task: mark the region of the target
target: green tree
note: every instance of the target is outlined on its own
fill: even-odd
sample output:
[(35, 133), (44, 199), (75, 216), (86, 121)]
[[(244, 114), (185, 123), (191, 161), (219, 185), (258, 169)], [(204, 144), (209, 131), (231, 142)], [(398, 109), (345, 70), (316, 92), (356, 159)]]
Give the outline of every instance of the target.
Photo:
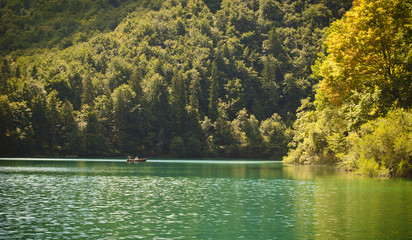
[(147, 90), (148, 104), (149, 106), (146, 110), (146, 116), (150, 116), (150, 118), (146, 119), (148, 123), (148, 138), (145, 140), (149, 142), (147, 145), (151, 147), (156, 153), (161, 154), (167, 153), (169, 149), (170, 139), (171, 134), (172, 112), (170, 104), (170, 97), (166, 83), (163, 78), (163, 77), (155, 73), (148, 81), (150, 85)]
[(108, 80), (109, 87), (112, 91), (121, 85), (127, 83), (132, 76), (133, 73), (132, 66), (129, 62), (126, 61), (122, 58), (116, 57), (111, 59), (109, 64), (108, 65), (108, 69), (106, 73)]
[(269, 56), (269, 54), (274, 55), (272, 56), (282, 59), (283, 61), (285, 57), (284, 55), (284, 51), (275, 28), (272, 28), (268, 33), (268, 39), (263, 42), (263, 47), (265, 51)]
[(305, 9), (302, 13), (302, 17), (304, 21), (308, 26), (310, 29), (314, 29), (318, 28), (321, 29), (325, 27), (329, 26), (332, 15), (331, 10), (328, 9), (324, 4), (320, 3), (321, 4), (315, 4), (311, 5)]
[(139, 136), (138, 131), (138, 108), (136, 104), (136, 95), (129, 85), (123, 84), (114, 90), (112, 95), (113, 103), (114, 129), (114, 144), (116, 149), (117, 149), (122, 153), (128, 154), (135, 152), (137, 148)]
[(200, 84), (201, 78), (200, 80), (199, 72), (195, 69), (193, 69), (188, 73), (190, 82), (189, 89), (189, 104), (192, 109), (199, 110), (199, 99), (201, 92), (201, 88)]
[(82, 101), (82, 105), (89, 104), (87, 105), (92, 105), (93, 103), (93, 101), (96, 96), (95, 90), (96, 90), (94, 85), (93, 87), (92, 76), (88, 73), (83, 77), (82, 86), (82, 95), (81, 97)]
[(268, 55), (264, 60), (264, 68), (262, 71), (262, 75), (261, 82), (262, 88), (266, 96), (267, 102), (262, 106), (266, 106), (268, 112), (272, 112), (277, 109), (279, 109), (279, 100), (281, 97), (281, 85), (283, 77), (282, 71), (279, 66), (280, 64), (278, 60), (271, 55)]
[(205, 3), (210, 10), (210, 11), (214, 13), (220, 9), (220, 5), (222, 1), (223, 0), (204, 0)]
[(261, 122), (259, 129), (261, 133), (263, 140), (265, 144), (265, 155), (273, 159), (280, 159), (287, 154), (287, 150), (288, 138), (286, 134), (286, 126), (283, 122), (279, 115), (275, 113), (269, 118)]
[(0, 61), (1, 61), (0, 70), (0, 94), (6, 94), (7, 86), (7, 81), (10, 76), (11, 72), (10, 65), (10, 59), (6, 58), (2, 58)]
[(282, 12), (280, 4), (278, 1), (270, 0), (262, 0), (264, 1), (260, 1), (260, 10), (259, 8), (260, 17), (266, 20), (273, 21), (281, 21), (284, 13)]
[(182, 73), (180, 71), (176, 71), (172, 79), (171, 86), (171, 105), (173, 113), (176, 133), (178, 136), (182, 136), (185, 127), (185, 121), (187, 117), (186, 106), (186, 93), (185, 80)]
[(185, 142), (182, 137), (174, 137), (171, 142), (170, 147), (170, 154), (175, 157), (184, 157), (187, 155), (186, 151)]
[(211, 76), (210, 78), (211, 84), (209, 92), (209, 117), (210, 117), (212, 121), (216, 120), (218, 116), (218, 106), (219, 86), (219, 72), (216, 61), (212, 62)]
[(239, 145), (242, 139), (238, 137), (237, 141), (236, 141), (232, 127), (231, 123), (228, 118), (226, 107), (224, 103), (220, 102), (218, 110), (219, 112), (218, 117), (213, 125), (213, 143), (212, 147), (216, 149), (216, 153), (218, 156), (229, 157), (239, 156), (239, 149), (240, 151)]
[(1, 151), (2, 153), (6, 153), (10, 151), (7, 146), (10, 140), (10, 135), (12, 131), (12, 114), (7, 95), (0, 95), (0, 145)]
[(47, 116), (47, 104), (45, 96), (38, 94), (31, 100), (32, 118), (31, 120), (34, 133), (36, 137), (36, 141), (35, 146), (37, 154), (48, 154), (49, 152), (48, 140), (49, 134), (49, 129), (50, 125)]
[(61, 134), (62, 144), (61, 153), (64, 155), (77, 155), (81, 154), (82, 148), (81, 140), (81, 136), (79, 128), (75, 118), (73, 106), (69, 101), (65, 101), (62, 105), (61, 111), (62, 117), (62, 127)]
[(104, 134), (104, 129), (102, 125), (99, 121), (96, 112), (91, 108), (87, 105), (84, 105), (82, 112), (86, 126), (83, 132), (84, 144), (84, 154), (87, 156), (104, 156), (110, 153), (110, 149), (107, 141)]
[(302, 105), (298, 112), (296, 121), (294, 122), (293, 129), (294, 129), (292, 142), (289, 144), (290, 148), (287, 156), (284, 157), (283, 161), (296, 164), (314, 164), (323, 165), (327, 164), (334, 165), (339, 161), (337, 154), (343, 153), (345, 149), (342, 149), (341, 143), (344, 141), (343, 135), (347, 130), (346, 122), (342, 111), (334, 108), (328, 105), (322, 105), (322, 101), (318, 100), (312, 103), (309, 98), (302, 101)]
[(47, 140), (50, 153), (54, 155), (58, 153), (61, 147), (60, 145), (62, 141), (60, 140), (61, 136), (62, 119), (61, 114), (61, 102), (57, 97), (57, 91), (51, 91), (47, 97), (47, 106), (46, 113), (47, 123), (49, 124), (48, 129), (48, 135)]
[(245, 109), (241, 109), (238, 113), (236, 118), (231, 123), (233, 131), (233, 135), (236, 137), (234, 142), (238, 144), (237, 148), (238, 147), (240, 152), (240, 156), (255, 157), (262, 157), (264, 149), (262, 136), (259, 130), (259, 122), (254, 115), (249, 115)]

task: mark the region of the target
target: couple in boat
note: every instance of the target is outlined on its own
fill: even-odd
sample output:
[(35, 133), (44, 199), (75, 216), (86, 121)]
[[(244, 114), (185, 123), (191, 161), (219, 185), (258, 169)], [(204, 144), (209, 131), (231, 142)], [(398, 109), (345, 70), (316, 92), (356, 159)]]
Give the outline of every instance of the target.
[(130, 156), (128, 156), (127, 162), (144, 162), (148, 159), (144, 158), (138, 158), (138, 156), (137, 156), (133, 159), (132, 160)]

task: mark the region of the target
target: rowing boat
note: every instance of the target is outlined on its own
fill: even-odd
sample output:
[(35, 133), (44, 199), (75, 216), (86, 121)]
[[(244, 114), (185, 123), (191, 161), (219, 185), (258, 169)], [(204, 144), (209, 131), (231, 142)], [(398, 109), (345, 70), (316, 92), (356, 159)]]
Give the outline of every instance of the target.
[(128, 158), (127, 161), (128, 162), (136, 162), (134, 163), (139, 162), (146, 162), (147, 160), (147, 158), (138, 158), (132, 159)]

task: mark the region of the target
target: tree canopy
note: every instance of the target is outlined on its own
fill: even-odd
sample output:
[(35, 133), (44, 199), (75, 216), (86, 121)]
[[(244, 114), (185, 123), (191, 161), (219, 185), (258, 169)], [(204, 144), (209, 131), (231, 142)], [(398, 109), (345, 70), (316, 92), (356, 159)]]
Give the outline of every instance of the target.
[(412, 91), (411, 59), (412, 49), (412, 6), (411, 1), (385, 0), (374, 1), (368, 0), (359, 0), (354, 2), (353, 8), (344, 15), (342, 19), (335, 21), (329, 29), (325, 43), (326, 53), (321, 53), (314, 67), (314, 74), (320, 81), (314, 101), (304, 100), (299, 110), (298, 117), (294, 124), (294, 136), (293, 147), (284, 161), (295, 163), (324, 164), (331, 163), (346, 169), (373, 176), (412, 176), (412, 149), (409, 143), (412, 139), (411, 119)]
[(1, 2), (1, 30), (0, 93), (1, 121), (0, 140), (2, 144), (1, 155), (42, 155), (122, 156), (137, 153), (150, 156), (204, 157), (208, 156), (280, 158), (287, 150), (287, 143), (291, 137), (287, 130), (296, 118), (301, 99), (314, 96), (313, 86), (318, 80), (312, 76), (312, 66), (322, 48), (328, 26), (351, 7), (351, 1), (288, 1), (265, 0), (243, 1), (239, 0), (207, 1), (196, 0), (136, 1), (121, 0), (111, 1), (21, 1), (7, 0)]
[(397, 101), (397, 106), (408, 107), (412, 104), (412, 98), (410, 45), (412, 30), (410, 25), (411, 21), (411, 6), (404, 1), (393, 1), (389, 0), (375, 1), (359, 1), (354, 1), (354, 6), (352, 10), (346, 13), (345, 17), (335, 22), (331, 25), (327, 39), (325, 43), (327, 48), (327, 55), (319, 64), (318, 74), (323, 78), (320, 86), (326, 97), (332, 102), (338, 104), (351, 96), (353, 91), (366, 93), (370, 92), (381, 91), (382, 101), (390, 103)]

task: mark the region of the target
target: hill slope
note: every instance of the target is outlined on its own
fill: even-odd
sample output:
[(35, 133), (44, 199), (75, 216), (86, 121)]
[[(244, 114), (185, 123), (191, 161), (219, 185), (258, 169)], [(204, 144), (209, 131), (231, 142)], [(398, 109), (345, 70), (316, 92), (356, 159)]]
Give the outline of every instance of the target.
[[(313, 95), (312, 87), (317, 82), (311, 75), (311, 68), (321, 49), (327, 27), (350, 7), (350, 2), (340, 3), (325, 0), (315, 4), (310, 1), (222, 1), (220, 6), (211, 1), (178, 1), (170, 0), (164, 2), (161, 7), (155, 5), (150, 8), (137, 8), (126, 17), (122, 18), (127, 12), (120, 11), (112, 24), (104, 25), (96, 14), (96, 24), (82, 24), (62, 37), (56, 32), (51, 32), (51, 40), (26, 40), (24, 32), (15, 37), (25, 44), (4, 46), (3, 51), (28, 48), (32, 49), (4, 56), (1, 62), (0, 105), (2, 123), (0, 132), (2, 155), (87, 155), (92, 156), (129, 154), (138, 152), (145, 155), (247, 157), (279, 158), (286, 153), (288, 138), (286, 128), (295, 118), (295, 111), (300, 105), (300, 99)], [(117, 21), (121, 21), (113, 31), (93, 34), (81, 40), (76, 40), (82, 33), (82, 27), (93, 30), (95, 26), (104, 26), (99, 31), (111, 30)], [(118, 6), (113, 5), (113, 1), (109, 1), (102, 6), (108, 6), (102, 17), (109, 12), (127, 8), (130, 1), (118, 2)], [(69, 8), (63, 8), (57, 16), (68, 16)], [(92, 1), (77, 1), (82, 4), (98, 4)], [(35, 46), (45, 46), (49, 49), (36, 49)], [(56, 21), (48, 19), (44, 24)], [(67, 1), (67, 6), (76, 1)], [(2, 41), (8, 40), (6, 34)]]

